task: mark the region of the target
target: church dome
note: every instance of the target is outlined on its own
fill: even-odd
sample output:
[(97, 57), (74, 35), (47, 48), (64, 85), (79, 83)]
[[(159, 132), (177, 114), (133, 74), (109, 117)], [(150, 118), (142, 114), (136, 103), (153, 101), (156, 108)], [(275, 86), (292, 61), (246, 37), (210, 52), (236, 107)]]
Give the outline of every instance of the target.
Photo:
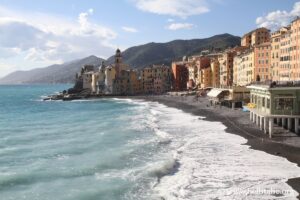
[(119, 47), (116, 51), (116, 53), (121, 53), (121, 49), (120, 51)]

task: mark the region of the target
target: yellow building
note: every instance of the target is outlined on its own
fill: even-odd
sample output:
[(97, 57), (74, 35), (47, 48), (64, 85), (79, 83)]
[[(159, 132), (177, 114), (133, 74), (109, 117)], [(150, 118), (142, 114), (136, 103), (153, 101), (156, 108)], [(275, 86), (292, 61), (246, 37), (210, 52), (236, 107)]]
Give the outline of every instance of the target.
[(105, 87), (105, 66), (103, 61), (101, 66), (100, 66), (98, 71), (94, 73), (93, 72), (92, 79), (92, 93), (94, 93), (99, 94), (104, 93)]
[(295, 81), (299, 81), (300, 79), (300, 37), (300, 19), (298, 16), (296, 19), (291, 22), (291, 33), (290, 35), (291, 39), (290, 58), (290, 63), (291, 71), (290, 80)]
[(167, 92), (171, 90), (172, 80), (172, 75), (171, 68), (167, 66), (163, 65), (153, 65), (153, 66), (145, 68), (141, 71), (141, 87), (142, 93), (147, 94), (161, 94)]
[(223, 55), (218, 58), (220, 65), (220, 86), (232, 86), (233, 80), (233, 59), (236, 54), (237, 53), (233, 50), (228, 50), (221, 54)]
[(294, 47), (292, 47), (291, 39), (292, 41), (291, 34), (291, 28), (289, 27), (287, 27), (288, 30), (282, 33), (280, 39), (280, 55), (279, 74), (279, 81), (290, 81), (291, 79), (291, 71), (292, 73), (291, 66), (291, 60), (290, 49)]
[(116, 77), (116, 71), (114, 67), (110, 66), (108, 66), (107, 68), (106, 66), (105, 73), (105, 83), (106, 89), (105, 93), (112, 94), (113, 92), (113, 87), (114, 81)]
[(211, 62), (211, 67), (212, 83), (212, 87), (216, 87), (216, 88), (220, 87), (220, 64), (218, 60), (219, 59), (212, 59)]
[(200, 71), (199, 78), (200, 76), (200, 82), (201, 88), (213, 87), (212, 86), (212, 71), (210, 67), (205, 67), (207, 68), (202, 68)]
[(191, 63), (187, 64), (188, 68), (188, 88), (193, 88), (199, 84), (198, 74), (198, 70), (195, 62), (189, 62)]
[(253, 49), (250, 49), (248, 50), (238, 54), (234, 59), (234, 65), (235, 73), (234, 77), (235, 79), (234, 81), (236, 86), (245, 86), (250, 84), (255, 81), (254, 72), (254, 58), (255, 58)]
[(240, 83), (241, 78), (241, 74), (237, 74), (240, 72), (239, 69), (240, 66), (242, 61), (242, 58), (241, 53), (243, 52), (239, 52), (234, 58), (233, 63), (233, 85), (236, 86)]
[(116, 72), (116, 77), (118, 77), (121, 71), (124, 70), (129, 70), (129, 66), (127, 64), (123, 63), (122, 58), (122, 54), (120, 50), (121, 49), (117, 49), (115, 55), (115, 62), (112, 66), (115, 68)]
[(280, 72), (280, 58), (281, 52), (280, 48), (281, 44), (281, 38), (288, 30), (288, 28), (284, 27), (282, 28), (281, 28), (277, 31), (273, 32), (271, 35), (271, 72), (272, 80), (275, 81), (279, 81), (280, 79), (279, 70)]

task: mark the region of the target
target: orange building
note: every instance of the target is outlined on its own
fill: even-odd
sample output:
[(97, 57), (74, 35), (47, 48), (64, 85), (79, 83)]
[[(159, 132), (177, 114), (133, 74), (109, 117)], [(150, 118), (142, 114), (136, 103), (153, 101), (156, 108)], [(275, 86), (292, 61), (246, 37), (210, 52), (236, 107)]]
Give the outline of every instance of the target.
[(172, 63), (173, 81), (173, 89), (176, 91), (182, 91), (187, 89), (187, 85), (189, 74), (187, 66), (187, 62), (186, 61), (182, 61), (180, 62), (174, 62)]
[(212, 59), (211, 62), (211, 68), (212, 82), (212, 86), (217, 88), (220, 87), (220, 64), (218, 60), (219, 59)]
[(296, 81), (300, 80), (300, 60), (299, 62), (300, 56), (300, 19), (298, 16), (291, 24), (291, 31), (290, 38), (291, 36), (290, 43), (291, 41), (290, 50), (290, 63), (291, 71), (290, 80)]
[(289, 28), (285, 27), (283, 27), (277, 31), (276, 31), (271, 34), (271, 67), (272, 73), (271, 71), (272, 80), (275, 81), (279, 81), (280, 79), (280, 73), (279, 75), (280, 67), (280, 58), (281, 52), (280, 48), (281, 44), (281, 37), (289, 31)]
[(254, 72), (253, 70), (254, 75), (254, 79), (257, 81), (264, 81), (271, 80), (271, 62), (270, 64), (271, 56), (271, 44), (272, 43), (269, 42), (265, 43), (257, 45), (254, 46)]
[(291, 58), (290, 54), (291, 42), (291, 31), (290, 27), (287, 27), (288, 30), (282, 34), (281, 33), (280, 42), (280, 55), (279, 74), (279, 81), (287, 81), (291, 80), (291, 64), (290, 62)]
[(253, 47), (254, 45), (258, 45), (263, 43), (270, 42), (270, 30), (265, 28), (258, 28), (244, 35), (241, 39), (241, 46), (248, 47)]
[(225, 51), (219, 59), (220, 67), (220, 86), (232, 86), (233, 82), (233, 61), (235, 54), (236, 56), (236, 51), (232, 50), (227, 50), (229, 51)]

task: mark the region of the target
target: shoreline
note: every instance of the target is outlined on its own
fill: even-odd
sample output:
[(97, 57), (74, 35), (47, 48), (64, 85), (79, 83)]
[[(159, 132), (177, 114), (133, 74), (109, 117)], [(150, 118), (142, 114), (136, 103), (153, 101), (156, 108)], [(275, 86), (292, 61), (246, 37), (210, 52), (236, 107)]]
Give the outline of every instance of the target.
[[(181, 97), (183, 96), (176, 96), (163, 95), (159, 96), (140, 96), (128, 97), (134, 99), (142, 99), (147, 101), (151, 101), (161, 103), (167, 106), (179, 109), (185, 112), (193, 114), (197, 116), (204, 116), (206, 121), (218, 121), (222, 123), (227, 127), (225, 130), (227, 133), (238, 135), (248, 140), (244, 145), (248, 145), (251, 149), (263, 151), (269, 154), (282, 157), (293, 163), (296, 163), (300, 168), (300, 146), (293, 146), (285, 142), (287, 137), (282, 137), (278, 136), (271, 139), (265, 134), (254, 124), (250, 121), (249, 116), (249, 112), (243, 112), (237, 109), (233, 110), (229, 108), (223, 107), (214, 107), (208, 106), (209, 102), (208, 103), (207, 98), (199, 97), (197, 101), (195, 100), (193, 96)], [(300, 199), (300, 177), (291, 179), (287, 179), (286, 183), (294, 189), (298, 194), (297, 198)]]

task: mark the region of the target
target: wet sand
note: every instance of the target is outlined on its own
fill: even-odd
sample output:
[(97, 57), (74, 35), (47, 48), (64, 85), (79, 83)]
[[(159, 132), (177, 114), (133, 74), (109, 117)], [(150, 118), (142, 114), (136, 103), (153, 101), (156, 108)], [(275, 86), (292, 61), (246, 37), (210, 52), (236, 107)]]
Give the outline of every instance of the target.
[[(174, 107), (195, 115), (206, 117), (205, 120), (212, 121), (220, 121), (227, 127), (226, 131), (229, 133), (236, 134), (245, 138), (249, 141), (245, 144), (250, 146), (252, 149), (264, 151), (270, 154), (283, 157), (296, 164), (300, 167), (300, 137), (292, 135), (276, 135), (271, 139), (265, 134), (254, 124), (250, 121), (249, 112), (244, 112), (240, 109), (233, 109), (225, 107), (215, 106), (217, 107), (210, 106), (207, 98), (201, 97), (197, 99), (193, 96), (185, 96), (187, 97), (177, 96), (162, 95), (160, 96), (151, 96), (133, 97), (136, 98), (143, 99), (149, 101), (156, 101), (170, 107)], [(300, 176), (299, 178), (289, 179), (287, 183), (300, 194)], [(277, 127), (278, 131), (282, 130), (278, 127)], [(299, 195), (297, 199), (300, 199)]]

